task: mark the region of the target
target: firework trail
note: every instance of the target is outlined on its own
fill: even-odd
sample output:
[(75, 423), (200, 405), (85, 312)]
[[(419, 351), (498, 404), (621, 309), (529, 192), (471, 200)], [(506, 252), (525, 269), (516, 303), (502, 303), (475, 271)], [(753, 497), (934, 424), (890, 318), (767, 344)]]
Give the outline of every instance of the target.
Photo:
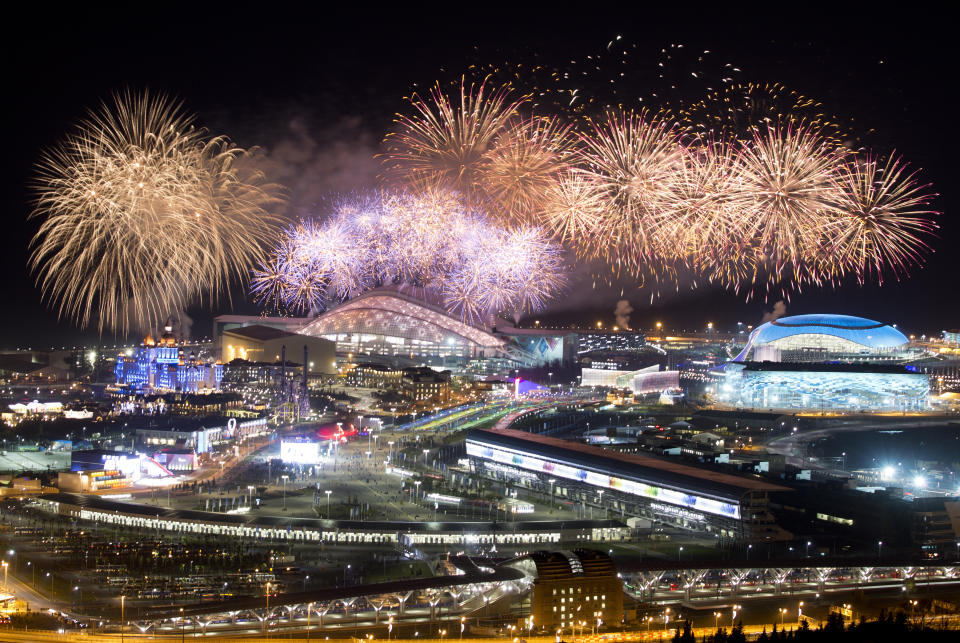
[(277, 187), (266, 182), (253, 165), (251, 155), (221, 137), (207, 138), (180, 105), (162, 96), (125, 93), (89, 113), (72, 135), (42, 156), (34, 186), (38, 198), (31, 216), (41, 221), (32, 243), (30, 263), (46, 300), (66, 319), (121, 333), (157, 326), (166, 316), (205, 296), (212, 300), (224, 295), (232, 278), (247, 274), (249, 262), (263, 258), (261, 246), (277, 223), (270, 209), (280, 201)]
[(924, 254), (931, 250), (926, 240), (937, 226), (930, 217), (936, 213), (926, 207), (934, 196), (926, 191), (930, 186), (916, 183), (916, 173), (897, 157), (893, 155), (884, 163), (868, 155), (861, 158), (850, 159), (844, 166), (838, 179), (840, 200), (834, 205), (840, 232), (832, 241), (832, 249), (842, 267), (856, 275), (861, 284), (872, 277), (882, 284), (884, 272), (890, 272), (899, 279), (912, 267), (923, 263)]
[(603, 257), (630, 271), (636, 271), (655, 256), (660, 225), (670, 208), (672, 196), (670, 189), (671, 179), (683, 167), (684, 149), (671, 123), (632, 112), (609, 113), (605, 123), (595, 125), (591, 135), (581, 137), (584, 149), (580, 172), (602, 193), (604, 216), (594, 234), (593, 253)]
[(494, 88), (484, 82), (468, 85), (462, 80), (459, 91), (459, 102), (452, 101), (437, 84), (427, 99), (415, 93), (409, 99), (414, 116), (398, 115), (395, 130), (385, 140), (387, 151), (385, 161), (387, 176), (401, 185), (424, 189), (452, 190), (464, 195), (473, 203), (478, 203), (484, 196), (477, 193), (482, 169), (488, 163), (487, 154), (497, 137), (507, 129), (524, 99), (510, 100), (508, 87)]
[(253, 273), (251, 292), (261, 305), (285, 312), (319, 312), (331, 304), (383, 285), (416, 289), (439, 300), (450, 312), (472, 322), (500, 312), (523, 313), (540, 309), (565, 286), (564, 267), (559, 248), (536, 227), (508, 229), (496, 225), (452, 194), (442, 191), (419, 194), (388, 192), (346, 200), (324, 224), (306, 220), (288, 228), (269, 259)]

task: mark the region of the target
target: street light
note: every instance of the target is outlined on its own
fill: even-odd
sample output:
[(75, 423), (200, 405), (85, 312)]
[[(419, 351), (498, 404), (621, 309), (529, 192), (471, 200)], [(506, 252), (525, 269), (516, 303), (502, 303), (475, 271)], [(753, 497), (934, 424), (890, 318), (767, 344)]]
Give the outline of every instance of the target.
[(288, 475), (283, 475), (281, 476), (283, 483), (283, 511), (286, 511), (285, 496), (286, 483), (289, 477)]
[(311, 614), (313, 607), (314, 603), (310, 602), (307, 607), (307, 640), (310, 641), (310, 622)]
[(715, 630), (719, 630), (718, 622), (721, 615), (721, 613), (719, 612), (714, 612), (715, 620)]
[(878, 558), (881, 558), (882, 552), (883, 541), (878, 541), (877, 545), (878, 547)]
[(124, 617), (125, 597), (123, 594), (121, 597), (121, 643), (123, 643), (124, 639), (125, 620)]
[(329, 490), (325, 490), (325, 492), (327, 499), (327, 519), (330, 519), (330, 497), (333, 491)]
[(784, 617), (787, 610), (786, 608), (781, 608), (779, 609), (781, 620), (781, 630), (783, 629), (784, 623)]

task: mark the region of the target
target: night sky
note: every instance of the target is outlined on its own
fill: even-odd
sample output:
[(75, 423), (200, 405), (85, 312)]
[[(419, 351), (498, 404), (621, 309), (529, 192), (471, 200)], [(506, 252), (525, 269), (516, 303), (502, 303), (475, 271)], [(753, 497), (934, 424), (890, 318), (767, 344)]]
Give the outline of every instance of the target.
[[(901, 5), (896, 14), (873, 15), (882, 5), (871, 5), (866, 13), (839, 15), (802, 4), (781, 15), (766, 10), (702, 13), (682, 4), (630, 14), (588, 3), (567, 15), (558, 3), (539, 11), (520, 11), (495, 5), (391, 5), (383, 13), (371, 7), (350, 15), (318, 3), (316, 11), (277, 3), (222, 5), (217, 11), (195, 4), (154, 3), (99, 15), (91, 4), (73, 14), (45, 7), (9, 25), (4, 47), (7, 120), (5, 129), (3, 198), (6, 242), (2, 256), (6, 307), (0, 319), (0, 348), (97, 342), (96, 331), (81, 331), (45, 308), (26, 266), (28, 244), (37, 224), (26, 221), (31, 199), (27, 186), (40, 150), (55, 143), (85, 111), (121, 88), (147, 88), (180, 97), (211, 133), (226, 134), (243, 146), (263, 146), (276, 178), (290, 188), (290, 217), (320, 209), (330, 194), (373, 186), (378, 166), (372, 157), (412, 88), (458, 77), (471, 64), (537, 59), (556, 66), (601, 50), (617, 34), (637, 44), (637, 66), (654, 68), (659, 50), (678, 42), (730, 61), (742, 69), (739, 80), (780, 83), (821, 101), (826, 111), (854, 122), (854, 129), (876, 150), (903, 154), (940, 196), (933, 203), (941, 229), (928, 264), (905, 281), (861, 288), (851, 283), (836, 289), (808, 289), (793, 295), (786, 313), (832, 312), (859, 315), (900, 325), (907, 332), (928, 333), (960, 326), (957, 207), (955, 133), (957, 57), (952, 15), (904, 15), (913, 5)], [(758, 321), (773, 302), (750, 301), (718, 289), (685, 290), (650, 304), (648, 291), (629, 290), (634, 326), (649, 327), (655, 319), (677, 329)], [(611, 319), (621, 288), (592, 290), (586, 278), (543, 319), (566, 322)], [(195, 336), (209, 334), (211, 311), (191, 309)], [(256, 312), (239, 288), (232, 307), (225, 302), (216, 312)], [(637, 86), (637, 94), (648, 94), (656, 88)]]

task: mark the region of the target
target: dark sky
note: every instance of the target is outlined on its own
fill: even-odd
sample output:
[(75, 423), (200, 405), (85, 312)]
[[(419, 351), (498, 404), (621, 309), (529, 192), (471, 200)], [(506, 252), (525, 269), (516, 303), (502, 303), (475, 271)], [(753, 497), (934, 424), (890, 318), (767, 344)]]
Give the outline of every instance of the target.
[[(227, 134), (243, 146), (259, 145), (269, 150), (300, 214), (309, 210), (326, 190), (353, 190), (371, 181), (377, 166), (369, 160), (413, 85), (456, 78), (470, 63), (538, 59), (557, 66), (600, 50), (617, 33), (638, 44), (637, 65), (653, 67), (659, 49), (677, 43), (710, 51), (742, 68), (741, 80), (777, 82), (820, 100), (828, 111), (855, 122), (855, 128), (883, 153), (896, 149), (934, 184), (940, 236), (928, 265), (903, 282), (861, 288), (809, 289), (793, 295), (787, 313), (837, 312), (882, 320), (919, 333), (960, 326), (956, 249), (960, 240), (956, 216), (955, 87), (957, 70), (952, 16), (901, 5), (895, 14), (884, 14), (878, 3), (850, 16), (810, 5), (789, 5), (789, 13), (742, 9), (703, 13), (684, 4), (630, 13), (601, 4), (584, 4), (568, 15), (556, 3), (541, 10), (516, 10), (513, 5), (390, 5), (384, 12), (370, 6), (351, 14), (318, 2), (315, 9), (277, 3), (219, 5), (154, 3), (99, 13), (92, 4), (74, 12), (46, 8), (19, 21), (4, 42), (6, 102), (9, 112), (5, 130), (3, 205), (8, 226), (2, 259), (6, 284), (5, 313), (0, 318), (0, 347), (97, 341), (95, 332), (81, 331), (46, 309), (25, 266), (34, 223), (26, 221), (30, 196), (26, 186), (40, 150), (55, 143), (86, 110), (119, 89), (148, 87), (180, 97), (211, 132)], [(767, 305), (715, 289), (703, 288), (649, 303), (649, 293), (627, 291), (634, 309), (633, 326), (648, 326), (655, 318), (677, 328), (759, 321)], [(611, 318), (620, 289), (592, 291), (587, 280), (555, 307), (558, 319)], [(191, 309), (195, 335), (208, 333), (211, 312)], [(254, 312), (241, 296), (234, 309)], [(651, 87), (636, 87), (638, 94), (651, 93)]]

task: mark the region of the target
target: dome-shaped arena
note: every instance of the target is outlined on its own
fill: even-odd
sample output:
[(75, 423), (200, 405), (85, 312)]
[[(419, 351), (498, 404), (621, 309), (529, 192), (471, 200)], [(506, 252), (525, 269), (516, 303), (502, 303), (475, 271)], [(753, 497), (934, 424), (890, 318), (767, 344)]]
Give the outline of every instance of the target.
[(879, 322), (854, 316), (826, 314), (806, 314), (777, 319), (763, 324), (752, 331), (744, 348), (734, 361), (815, 362), (834, 360), (849, 361), (886, 361), (900, 359), (907, 349), (908, 338), (892, 326)]

